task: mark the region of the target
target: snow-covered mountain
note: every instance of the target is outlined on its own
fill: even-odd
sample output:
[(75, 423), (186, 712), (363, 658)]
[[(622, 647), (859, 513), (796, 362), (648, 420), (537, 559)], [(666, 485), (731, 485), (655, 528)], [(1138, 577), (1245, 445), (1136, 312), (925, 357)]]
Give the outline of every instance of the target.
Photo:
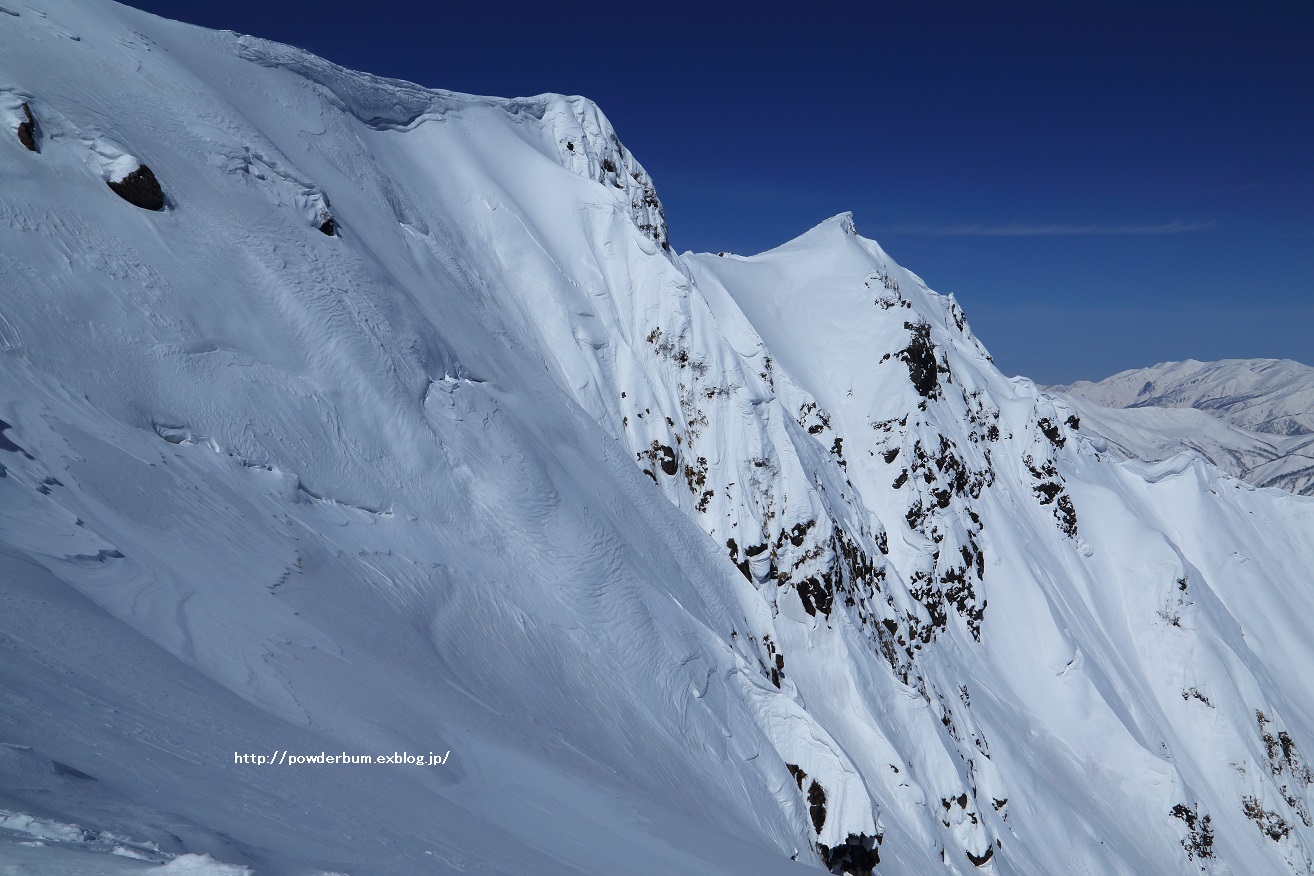
[[(1088, 436), (1074, 403), (997, 372), (954, 298), (937, 295), (840, 216), (756, 257), (673, 254), (655, 185), (591, 102), (553, 95), (507, 100), (460, 95), (354, 73), (287, 46), (175, 24), (102, 0), (0, 0), (0, 860), (32, 872), (481, 873), (1310, 873), (1314, 647), (1303, 619), (1314, 614), (1314, 500), (1236, 482), (1198, 457), (1121, 461)], [(358, 761), (398, 753), (425, 764)]]
[(1314, 368), (1288, 360), (1257, 359), (1241, 360), (1232, 359), (1213, 362), (1186, 361), (1161, 363), (1152, 367), (1125, 371), (1098, 382), (1082, 381), (1053, 389), (1094, 401), (1107, 407), (1131, 408), (1137, 407), (1194, 408), (1207, 411), (1222, 419), (1255, 432), (1279, 435), (1314, 435)]
[(1292, 361), (1259, 359), (1203, 363), (1190, 360), (1123, 372), (1099, 382), (1082, 381), (1071, 385), (1051, 387), (1050, 391), (1067, 395), (1091, 431), (1109, 441), (1114, 452), (1141, 459), (1160, 460), (1181, 452), (1196, 452), (1229, 473), (1260, 486), (1280, 488), (1314, 496), (1314, 369)]

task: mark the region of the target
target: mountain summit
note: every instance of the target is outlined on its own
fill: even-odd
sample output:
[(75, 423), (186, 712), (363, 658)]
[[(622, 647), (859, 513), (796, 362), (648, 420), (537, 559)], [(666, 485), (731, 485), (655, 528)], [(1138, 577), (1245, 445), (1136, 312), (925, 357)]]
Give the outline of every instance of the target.
[(456, 94), (351, 72), (288, 46), (176, 24), (103, 0), (0, 0), (0, 860), (34, 872), (331, 874), (1152, 873), (1311, 873), (1311, 639), (1314, 500), (1238, 482), (1196, 455), (1147, 462), (1088, 432), (1077, 403), (998, 372), (954, 297), (937, 294), (839, 216), (759, 256), (673, 254), (656, 186), (593, 103), (556, 94), (510, 100)]

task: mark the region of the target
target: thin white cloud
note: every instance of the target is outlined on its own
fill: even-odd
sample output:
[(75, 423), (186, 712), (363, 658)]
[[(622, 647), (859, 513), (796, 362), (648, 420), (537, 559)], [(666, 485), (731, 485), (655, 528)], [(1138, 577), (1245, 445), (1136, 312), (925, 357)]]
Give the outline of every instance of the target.
[(999, 237), (1110, 235), (1158, 235), (1197, 232), (1213, 230), (1214, 222), (1184, 222), (1175, 220), (1167, 223), (1146, 225), (1052, 224), (1036, 224), (1010, 223), (1006, 225), (936, 225), (914, 224), (894, 226), (882, 229), (882, 233), (929, 235), (934, 236), (966, 236)]

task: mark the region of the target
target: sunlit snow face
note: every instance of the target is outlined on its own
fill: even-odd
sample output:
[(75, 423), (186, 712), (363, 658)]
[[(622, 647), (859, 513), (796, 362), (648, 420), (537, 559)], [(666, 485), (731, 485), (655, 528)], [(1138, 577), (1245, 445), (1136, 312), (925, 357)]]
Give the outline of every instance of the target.
[[(657, 189), (598, 108), (583, 98), (476, 99), (351, 72), (284, 45), (181, 27), (114, 5), (0, 1), (0, 79), (8, 140), (0, 139), (0, 592), (1, 786), (0, 858), (55, 870), (72, 860), (139, 869), (118, 848), (222, 872), (768, 873), (805, 866), (919, 873), (955, 866), (1031, 873), (1177, 870), (1202, 864), (1278, 871), (1305, 854), (1305, 731), (1310, 510), (1305, 499), (1229, 480), (1199, 454), (1249, 459), (1279, 441), (1239, 424), (1186, 428), (1179, 411), (1111, 410), (999, 373), (956, 300), (934, 293), (841, 215), (760, 256), (673, 254)], [(142, 209), (110, 188), (144, 166), (158, 182), (165, 209)], [(31, 115), (34, 152), (18, 136)]]

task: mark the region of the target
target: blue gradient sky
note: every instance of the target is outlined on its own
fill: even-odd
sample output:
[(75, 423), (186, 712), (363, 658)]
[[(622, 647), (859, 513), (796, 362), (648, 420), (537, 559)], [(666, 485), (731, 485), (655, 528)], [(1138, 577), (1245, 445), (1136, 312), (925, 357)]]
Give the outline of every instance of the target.
[(759, 5), (702, 3), (435, 3), (272, 0), (132, 0), (130, 5), (211, 27), (225, 27), (305, 47), (344, 65), (437, 87), (508, 96), (552, 91), (583, 94), (597, 101), (658, 184), (677, 249), (754, 252), (775, 246), (835, 213), (852, 209), (859, 229), (939, 291), (955, 293), (1002, 370), (1049, 382), (1098, 377), (1168, 359), (1270, 357), (1314, 361), (1314, 2), (981, 3), (799, 4), (786, 15)]

